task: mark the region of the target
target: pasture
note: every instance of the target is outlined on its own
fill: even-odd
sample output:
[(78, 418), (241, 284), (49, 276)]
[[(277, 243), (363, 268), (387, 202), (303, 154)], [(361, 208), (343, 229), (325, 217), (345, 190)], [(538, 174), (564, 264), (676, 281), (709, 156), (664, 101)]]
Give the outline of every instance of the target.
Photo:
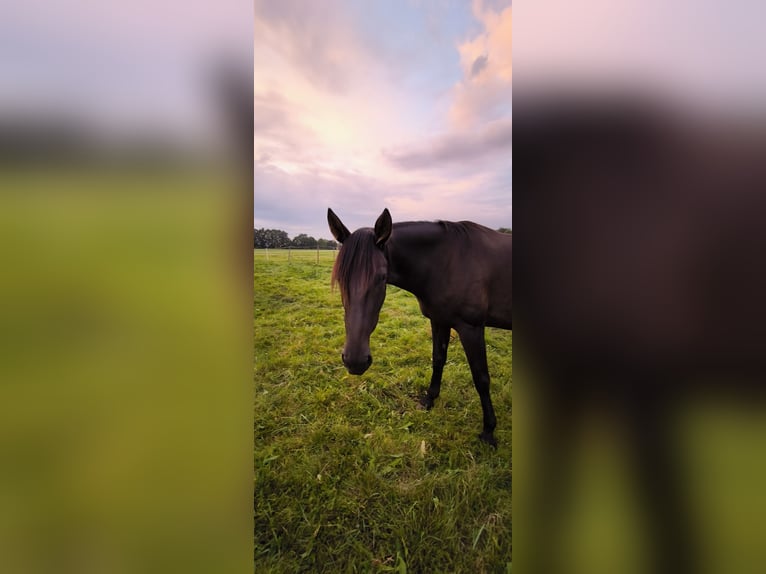
[(430, 412), (418, 404), (431, 376), (431, 330), (413, 295), (391, 286), (370, 342), (374, 363), (363, 376), (348, 375), (339, 358), (344, 339), (343, 310), (337, 290), (331, 293), (330, 280), (334, 251), (254, 250), (254, 559), (256, 572), (510, 572), (512, 548), (511, 461), (512, 415), (512, 332), (488, 329), (486, 335), (492, 394), (498, 421), (496, 450), (478, 441), (482, 418), (480, 404), (462, 348), (453, 330), (441, 395)]

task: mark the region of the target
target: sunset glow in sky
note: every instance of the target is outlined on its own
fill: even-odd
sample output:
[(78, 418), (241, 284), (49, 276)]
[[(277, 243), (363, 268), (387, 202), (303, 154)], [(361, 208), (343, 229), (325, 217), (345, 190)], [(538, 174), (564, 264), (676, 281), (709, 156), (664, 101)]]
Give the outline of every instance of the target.
[(371, 225), (385, 206), (390, 210), (395, 221), (426, 219), (473, 220), (494, 228), (512, 226), (511, 140), (512, 80), (512, 1), (438, 2), (434, 0), (398, 0), (382, 3), (364, 3), (341, 0), (317, 2), (256, 0), (254, 37), (255, 169), (254, 196), (254, 227), (285, 229), (292, 237), (300, 233), (329, 238), (325, 215), (330, 206), (351, 229)]

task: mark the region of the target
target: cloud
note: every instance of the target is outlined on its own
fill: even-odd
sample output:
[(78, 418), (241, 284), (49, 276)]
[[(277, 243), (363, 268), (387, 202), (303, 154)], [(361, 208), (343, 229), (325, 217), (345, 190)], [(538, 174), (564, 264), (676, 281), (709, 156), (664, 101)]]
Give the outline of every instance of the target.
[[(269, 0), (256, 0), (254, 33), (256, 41), (256, 61), (261, 56), (267, 56), (269, 51), (273, 52), (292, 68), (298, 70), (318, 89), (341, 93), (351, 88), (359, 66), (368, 57), (364, 53), (364, 43), (358, 38), (347, 10), (338, 1), (308, 2), (297, 0), (281, 0), (277, 2)], [(265, 47), (269, 49), (262, 54), (257, 53)]]
[(495, 158), (500, 151), (510, 154), (512, 145), (512, 119), (500, 119), (481, 126), (471, 131), (452, 132), (435, 138), (423, 144), (410, 147), (384, 151), (384, 156), (395, 165), (405, 169), (415, 169), (434, 168), (459, 165), (464, 168), (466, 162), (470, 162)]
[(388, 58), (374, 52), (373, 46), (360, 35), (348, 7), (337, 1), (310, 3), (288, 0), (277, 3), (258, 0), (256, 4), (254, 64), (255, 158), (266, 154), (293, 172), (336, 167), (373, 174), (385, 169), (378, 156), (382, 142), (391, 142), (413, 133), (412, 128), (401, 116), (407, 111), (410, 99), (400, 87), (388, 80)]
[(485, 7), (483, 1), (473, 0), (473, 14), (482, 26), (482, 30), (476, 35), (458, 46), (463, 77), (453, 89), (453, 103), (449, 111), (450, 119), (453, 125), (459, 128), (466, 128), (481, 122), (510, 115), (512, 96), (512, 8), (510, 3), (504, 8)]
[(404, 170), (448, 169), (454, 174), (484, 167), (491, 169), (490, 160), (497, 160), (502, 169), (503, 152), (510, 162), (512, 142), (511, 110), (512, 106), (511, 17), (512, 12), (510, 4), (498, 7), (488, 6), (483, 2), (475, 0), (472, 7), (474, 17), (481, 25), (479, 32), (469, 39), (457, 45), (463, 75), (450, 91), (451, 101), (446, 124), (450, 129), (438, 135), (383, 150), (383, 156), (394, 165)]
[(478, 56), (471, 67), (471, 77), (474, 77), (480, 73), (486, 68), (488, 59), (486, 55)]
[(230, 63), (249, 65), (252, 31), (246, 8), (231, 2), (196, 3), (174, 0), (158, 3), (145, 0), (108, 2), (18, 2), (0, 18), (0, 67), (4, 72), (3, 88), (0, 92), (0, 114), (11, 116), (49, 114), (71, 118), (109, 138), (134, 138), (150, 132), (181, 139), (185, 144), (198, 138), (206, 143), (220, 131), (220, 109), (214, 95), (215, 73)]

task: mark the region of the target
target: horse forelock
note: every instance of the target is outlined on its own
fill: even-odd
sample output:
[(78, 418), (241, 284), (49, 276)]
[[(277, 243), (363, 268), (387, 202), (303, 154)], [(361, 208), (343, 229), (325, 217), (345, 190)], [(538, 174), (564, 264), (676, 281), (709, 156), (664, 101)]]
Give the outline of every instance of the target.
[(372, 283), (374, 274), (373, 258), (376, 248), (373, 230), (364, 227), (351, 234), (343, 243), (338, 253), (332, 272), (332, 285), (339, 285), (341, 296), (343, 303), (347, 301), (352, 288), (364, 290)]

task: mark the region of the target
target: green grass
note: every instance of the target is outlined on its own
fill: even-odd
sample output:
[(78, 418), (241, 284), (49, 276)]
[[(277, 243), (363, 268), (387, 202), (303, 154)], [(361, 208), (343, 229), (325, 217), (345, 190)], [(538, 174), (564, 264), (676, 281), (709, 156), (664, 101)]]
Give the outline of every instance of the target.
[(255, 572), (510, 572), (512, 519), (511, 510), (511, 402), (512, 332), (488, 329), (487, 336), (493, 400), (498, 418), (497, 451), (478, 441), (482, 412), (458, 338), (453, 336), (440, 397), (431, 411), (422, 410), (417, 401), (430, 379), (431, 342), (429, 322), (421, 314), (414, 296), (391, 286), (370, 344), (375, 363), (362, 377), (348, 375), (339, 359), (344, 340), (343, 312), (338, 291), (330, 292), (330, 277), (334, 252), (297, 251), (255, 251), (254, 325), (255, 329), (254, 554)]
[(249, 301), (241, 299), (242, 268), (233, 253), (232, 216), (242, 209), (222, 172), (170, 170), (141, 173), (114, 167), (4, 167), (0, 207), (0, 257), (4, 262), (0, 287), (0, 491), (0, 552), (3, 572), (47, 573), (52, 572), (243, 572), (252, 561), (248, 474), (251, 467), (250, 342), (245, 320)]

